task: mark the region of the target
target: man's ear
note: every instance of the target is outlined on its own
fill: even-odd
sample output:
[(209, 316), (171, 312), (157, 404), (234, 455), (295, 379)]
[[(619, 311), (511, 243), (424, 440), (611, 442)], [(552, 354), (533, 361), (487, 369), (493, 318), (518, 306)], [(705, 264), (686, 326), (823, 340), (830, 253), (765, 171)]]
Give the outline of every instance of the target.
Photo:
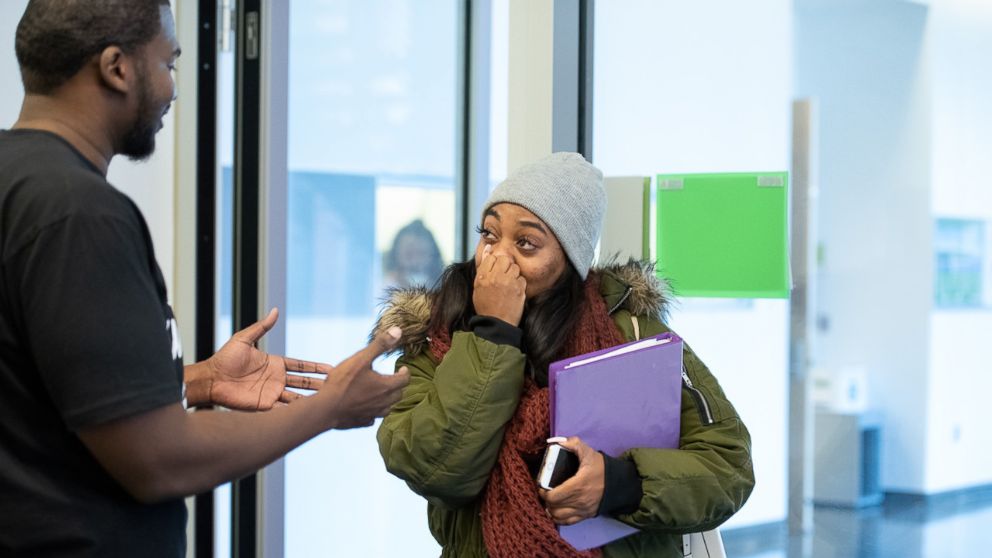
[(105, 85), (111, 89), (123, 93), (128, 93), (133, 78), (131, 74), (135, 71), (133, 58), (128, 56), (119, 46), (109, 46), (101, 52), (97, 61), (99, 74)]

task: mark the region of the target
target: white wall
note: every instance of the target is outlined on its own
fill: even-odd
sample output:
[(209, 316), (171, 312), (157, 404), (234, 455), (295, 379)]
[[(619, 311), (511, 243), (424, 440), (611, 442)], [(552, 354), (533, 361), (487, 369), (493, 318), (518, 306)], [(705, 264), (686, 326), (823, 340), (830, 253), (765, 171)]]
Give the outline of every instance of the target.
[(927, 7), (903, 2), (798, 2), (796, 24), (797, 94), (816, 97), (820, 108), (820, 229), (824, 258), (821, 263), (818, 304), (827, 326), (819, 337), (818, 364), (829, 371), (850, 364), (867, 365), (870, 404), (884, 415), (882, 481), (885, 490), (923, 491), (927, 425), (926, 404), (931, 381), (928, 372), (928, 323), (932, 292), (932, 237), (930, 215), (930, 84), (924, 41)]
[[(947, 0), (932, 3), (927, 36), (932, 63), (933, 99), (932, 205), (934, 217), (954, 217), (985, 220), (987, 228), (992, 226), (992, 189), (989, 184), (992, 138), (992, 54), (992, 4), (967, 0)], [(992, 327), (992, 309), (935, 311), (931, 319), (930, 386), (928, 404), (927, 452), (925, 486), (928, 493), (992, 483), (992, 432), (984, 418), (992, 383), (992, 346), (988, 340)], [(992, 252), (992, 246), (986, 243), (986, 253)]]
[[(652, 175), (659, 173), (788, 170), (790, 162), (792, 75), (792, 1), (782, 0), (748, 3), (725, 0), (690, 2), (641, 0), (596, 3), (594, 122), (594, 161), (607, 176)], [(760, 300), (753, 303), (688, 301), (672, 315), (672, 324), (715, 373), (752, 434), (756, 488), (742, 511), (727, 523), (728, 528), (783, 520), (786, 515), (788, 302)]]
[[(131, 197), (143, 212), (150, 228), (157, 257), (170, 291), (173, 284), (175, 215), (173, 210), (174, 188), (174, 161), (173, 148), (175, 143), (173, 120), (175, 111), (171, 111), (164, 120), (165, 127), (157, 137), (158, 152), (147, 162), (138, 164), (119, 157), (112, 162), (108, 176), (109, 181)], [(4, 0), (0, 6), (0, 85), (0, 128), (8, 128), (16, 121), (23, 98), (23, 91), (14, 50), (14, 42), (16, 27), (27, 4), (27, 0)]]

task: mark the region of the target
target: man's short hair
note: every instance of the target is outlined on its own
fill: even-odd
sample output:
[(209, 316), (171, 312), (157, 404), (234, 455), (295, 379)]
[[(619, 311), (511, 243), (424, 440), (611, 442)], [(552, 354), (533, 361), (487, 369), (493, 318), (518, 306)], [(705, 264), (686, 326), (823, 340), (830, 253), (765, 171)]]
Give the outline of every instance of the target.
[(15, 49), (25, 90), (28, 94), (48, 94), (69, 80), (94, 56), (111, 46), (118, 46), (129, 54), (150, 42), (161, 31), (160, 6), (170, 6), (169, 0), (30, 0), (17, 28)]

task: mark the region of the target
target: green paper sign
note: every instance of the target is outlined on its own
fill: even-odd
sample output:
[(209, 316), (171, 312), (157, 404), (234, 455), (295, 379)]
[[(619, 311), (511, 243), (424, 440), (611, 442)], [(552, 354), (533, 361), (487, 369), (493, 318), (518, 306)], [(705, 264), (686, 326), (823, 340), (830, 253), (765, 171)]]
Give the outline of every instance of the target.
[(766, 173), (739, 173), (658, 175), (657, 194), (657, 223), (658, 275), (669, 281), (676, 295), (694, 297), (756, 298), (788, 298), (790, 293), (788, 225), (788, 172), (770, 172)]

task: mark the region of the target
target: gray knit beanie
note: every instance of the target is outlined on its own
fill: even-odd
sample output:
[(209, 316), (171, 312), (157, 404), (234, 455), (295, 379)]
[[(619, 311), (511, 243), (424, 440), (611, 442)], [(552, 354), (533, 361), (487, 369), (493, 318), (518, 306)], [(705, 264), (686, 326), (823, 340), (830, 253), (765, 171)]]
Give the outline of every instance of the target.
[(494, 189), (484, 206), (483, 213), (498, 203), (512, 203), (526, 208), (548, 225), (557, 238), (567, 256), (581, 277), (585, 279), (593, 259), (595, 247), (601, 233), (607, 200), (601, 171), (586, 161), (581, 154), (569, 152), (558, 152), (538, 161), (521, 167)]

